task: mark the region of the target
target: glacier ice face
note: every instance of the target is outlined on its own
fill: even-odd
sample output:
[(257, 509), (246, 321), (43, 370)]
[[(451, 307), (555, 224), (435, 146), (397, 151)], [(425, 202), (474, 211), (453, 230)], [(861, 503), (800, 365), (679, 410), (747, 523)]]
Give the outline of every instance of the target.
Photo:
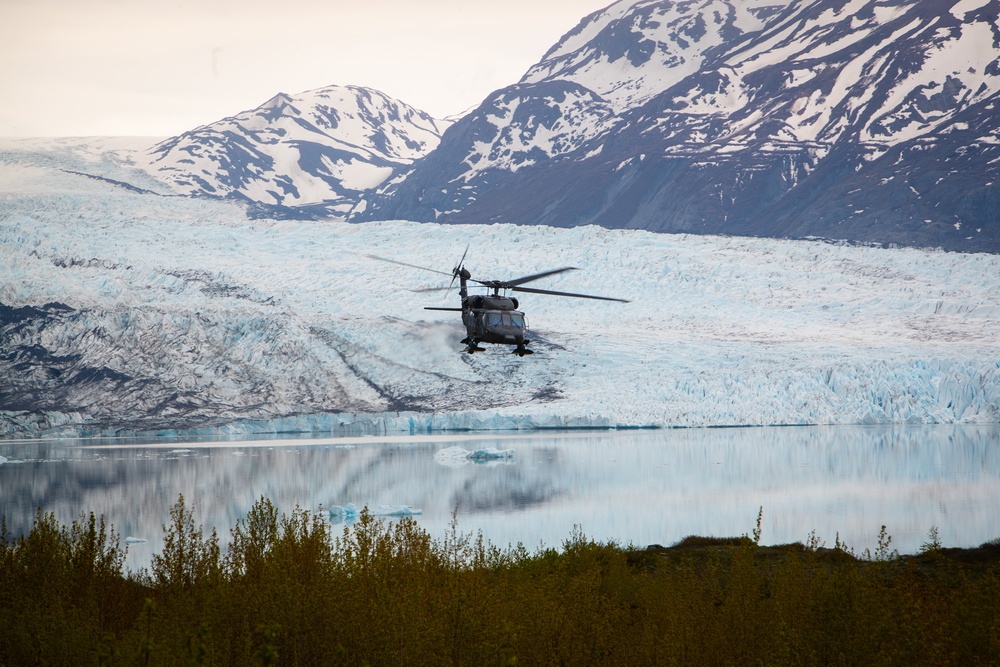
[[(170, 196), (156, 190), (131, 159), (137, 152), (110, 141), (4, 141), (0, 146), (0, 397), (0, 437), (196, 431), (204, 433), (326, 432), (361, 435), (454, 430), (656, 426), (663, 427), (796, 424), (1000, 422), (1000, 256), (836, 245), (816, 242), (677, 235), (586, 227), (567, 229), (511, 225), (461, 226), (390, 221), (359, 224), (250, 219), (238, 203)], [(457, 305), (452, 298), (413, 294), (409, 289), (436, 285), (432, 274), (370, 260), (368, 252), (447, 270), (461, 248), (472, 242), (466, 265), (478, 279), (509, 278), (568, 264), (583, 269), (545, 279), (540, 288), (627, 297), (627, 305), (523, 294), (536, 354), (522, 361), (498, 347), (473, 356), (459, 353), (463, 329), (455, 314), (423, 311), (424, 305)]]

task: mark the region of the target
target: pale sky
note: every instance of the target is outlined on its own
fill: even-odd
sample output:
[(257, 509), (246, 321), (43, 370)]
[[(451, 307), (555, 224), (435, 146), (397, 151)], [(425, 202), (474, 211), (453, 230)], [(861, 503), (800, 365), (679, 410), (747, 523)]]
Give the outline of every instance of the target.
[(610, 4), (609, 0), (167, 0), (0, 0), (0, 136), (69, 136), (114, 135), (171, 136), (257, 106), (279, 92), (293, 94), (332, 84), (369, 86), (441, 118), (476, 106), (489, 92), (516, 82), (542, 55), (585, 16)]

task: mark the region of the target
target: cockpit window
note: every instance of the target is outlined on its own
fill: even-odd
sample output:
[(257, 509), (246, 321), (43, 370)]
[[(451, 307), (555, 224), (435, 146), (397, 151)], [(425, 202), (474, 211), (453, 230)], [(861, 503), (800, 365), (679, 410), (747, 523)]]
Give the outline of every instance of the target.
[(518, 314), (511, 314), (510, 316), (512, 325), (516, 327), (522, 328), (525, 326), (524, 321), (522, 316)]
[(486, 321), (488, 326), (499, 326), (502, 322), (502, 318), (500, 313), (494, 313), (490, 312), (492, 313), (487, 313)]

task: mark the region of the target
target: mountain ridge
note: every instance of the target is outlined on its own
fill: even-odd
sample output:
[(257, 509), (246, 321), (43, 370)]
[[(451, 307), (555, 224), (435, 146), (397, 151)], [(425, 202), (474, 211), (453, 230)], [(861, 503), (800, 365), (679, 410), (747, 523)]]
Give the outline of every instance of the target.
[[(439, 149), (373, 195), (360, 220), (390, 217), (460, 223), (507, 221), (565, 227), (592, 224), (659, 231), (823, 238), (1000, 253), (1000, 235), (995, 214), (1000, 207), (995, 150), (1000, 134), (992, 112), (1000, 95), (997, 60), (1000, 32), (997, 0), (935, 0), (923, 3), (816, 0), (765, 13), (758, 32), (741, 32), (730, 22), (705, 23), (694, 56), (703, 57), (700, 67), (635, 106), (577, 129), (582, 139), (575, 149), (521, 160), (514, 170), (498, 159), (487, 169), (448, 171), (439, 165), (460, 165), (476, 153), (445, 138)], [(625, 24), (641, 45), (653, 10), (665, 15), (683, 5), (691, 21), (712, 8), (734, 6), (718, 0), (684, 3), (650, 0), (613, 5), (626, 10), (596, 34), (613, 33), (614, 21)], [(521, 118), (552, 105), (554, 99), (521, 83), (498, 92), (453, 128), (492, 117), (489, 105), (514, 94)], [(510, 116), (498, 124), (490, 154), (502, 156), (516, 144), (504, 139), (526, 126)], [(646, 51), (640, 60), (619, 49), (623, 68), (651, 61)], [(861, 187), (868, 205), (851, 206), (850, 198)], [(447, 183), (463, 180), (461, 196), (448, 193)], [(604, 67), (602, 51), (594, 46), (590, 59)], [(913, 187), (936, 174), (932, 188)], [(674, 57), (659, 41), (660, 56)]]
[(356, 202), (360, 193), (379, 185), (397, 169), (411, 163), (435, 147), (447, 123), (373, 89), (356, 86), (329, 86), (294, 95), (279, 93), (256, 108), (195, 129), (159, 143), (150, 149), (148, 169), (182, 194), (241, 199), (257, 203), (267, 212), (299, 212), (299, 217), (345, 214)]
[[(449, 125), (419, 114), (365, 113), (358, 121), (383, 142), (345, 146), (336, 127), (324, 141), (272, 141), (272, 134), (320, 116), (315, 101), (280, 94), (259, 108), (158, 145), (158, 174), (187, 194), (245, 198), (256, 203), (259, 216), (349, 219), (358, 222), (394, 219), (465, 224), (503, 222), (571, 227), (592, 224), (656, 231), (831, 239), (867, 243), (1000, 253), (1000, 129), (995, 112), (1000, 96), (1000, 0), (801, 0), (785, 5), (766, 0), (622, 0), (583, 18), (514, 84), (498, 90)], [(282, 168), (267, 141), (298, 152), (297, 166)], [(184, 164), (196, 152), (213, 168)], [(353, 88), (354, 99), (341, 102), (354, 110), (364, 89)], [(262, 130), (239, 126), (241, 120), (267, 123)], [(392, 152), (389, 139), (399, 140), (406, 150)], [(384, 103), (385, 109), (406, 109), (405, 105)]]

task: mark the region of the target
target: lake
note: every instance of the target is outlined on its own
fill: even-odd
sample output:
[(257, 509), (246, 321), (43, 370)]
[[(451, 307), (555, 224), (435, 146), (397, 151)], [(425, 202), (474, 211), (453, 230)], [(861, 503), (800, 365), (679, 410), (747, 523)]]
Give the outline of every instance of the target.
[[(944, 546), (973, 546), (1000, 536), (1000, 424), (970, 426), (841, 426), (444, 434), (347, 438), (282, 436), (268, 439), (121, 438), (0, 441), (0, 511), (14, 535), (29, 529), (37, 506), (52, 512), (65, 524), (89, 510), (105, 516), (122, 537), (148, 540), (128, 545), (128, 567), (145, 567), (162, 546), (162, 528), (179, 493), (183, 494), (198, 523), (218, 530), (223, 546), (235, 524), (262, 495), (287, 514), (297, 506), (312, 510), (333, 505), (408, 506), (422, 511), (414, 518), (434, 536), (442, 537), (456, 512), (460, 532), (481, 532), (494, 545), (559, 546), (578, 526), (590, 538), (640, 546), (673, 543), (689, 535), (733, 536), (753, 533), (759, 508), (763, 507), (762, 544), (806, 541), (812, 531), (830, 547), (837, 537), (858, 552), (874, 548), (883, 523), (900, 552), (916, 552), (935, 526)], [(456, 447), (471, 451), (487, 448), (514, 449), (512, 458), (481, 463), (440, 455), (441, 450)]]

